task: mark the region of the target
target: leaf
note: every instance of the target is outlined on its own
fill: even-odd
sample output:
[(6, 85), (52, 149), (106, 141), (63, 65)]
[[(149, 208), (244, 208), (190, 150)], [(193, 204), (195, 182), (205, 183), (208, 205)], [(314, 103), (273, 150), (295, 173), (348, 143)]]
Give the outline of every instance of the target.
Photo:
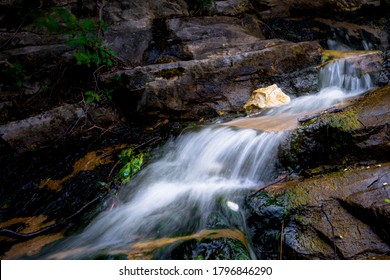
[(90, 97), (87, 97), (85, 101), (87, 101), (85, 102), (89, 104), (93, 103), (94, 99), (92, 96), (88, 96)]
[(130, 148), (128, 149), (122, 150), (120, 155), (119, 156), (123, 163), (125, 163), (131, 160), (131, 157), (133, 154), (134, 153), (132, 148)]
[(93, 91), (88, 91), (83, 94), (87, 97), (86, 98), (85, 102), (89, 104), (95, 101), (95, 99), (98, 101), (100, 101), (100, 95)]
[(117, 56), (109, 47), (104, 46), (102, 39), (97, 36), (99, 29), (106, 30), (109, 26), (103, 21), (96, 21), (87, 19), (83, 20), (78, 19), (77, 17), (68, 10), (64, 8), (52, 8), (53, 13), (40, 18), (36, 22), (50, 30), (57, 31), (63, 29), (64, 33), (68, 34), (67, 44), (72, 47), (78, 48), (78, 50), (73, 53), (78, 65), (84, 65), (88, 67), (97, 67), (101, 65), (105, 65), (110, 68), (114, 65), (114, 61), (110, 58)]
[(105, 95), (109, 101), (112, 101), (112, 94), (113, 90), (112, 89), (110, 90), (105, 89), (104, 92)]
[(387, 198), (383, 201), (385, 202), (389, 204), (390, 204), (390, 199)]
[(133, 151), (130, 147), (129, 149), (123, 150), (119, 156), (122, 162), (125, 163), (124, 165), (119, 172), (118, 175), (124, 182), (128, 182), (132, 176), (136, 174), (141, 168), (143, 163), (144, 154), (142, 153), (136, 154), (135, 156)]
[(87, 33), (89, 32), (93, 32), (96, 31), (97, 27), (96, 23), (94, 21), (90, 20), (85, 20), (80, 23), (80, 25), (82, 30)]
[(100, 27), (103, 31), (107, 31), (107, 30), (109, 26), (105, 21), (101, 20), (99, 22)]

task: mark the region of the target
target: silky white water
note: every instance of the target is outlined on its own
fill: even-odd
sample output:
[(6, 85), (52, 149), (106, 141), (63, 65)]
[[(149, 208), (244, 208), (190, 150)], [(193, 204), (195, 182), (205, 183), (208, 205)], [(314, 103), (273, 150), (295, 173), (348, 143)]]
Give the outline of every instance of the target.
[[(211, 215), (217, 211), (240, 212), (240, 200), (237, 191), (258, 186), (274, 180), (278, 174), (277, 161), (278, 148), (286, 135), (286, 131), (275, 131), (263, 132), (253, 129), (240, 129), (227, 126), (213, 125), (198, 130), (186, 132), (168, 143), (158, 152), (161, 156), (149, 164), (124, 187), (120, 197), (121, 204), (116, 208), (102, 213), (80, 234), (70, 238), (58, 246), (55, 251), (44, 255), (44, 258), (88, 258), (101, 250), (113, 251), (117, 249), (129, 248), (136, 242), (175, 234), (196, 232), (209, 226)], [(298, 113), (309, 113), (327, 108), (347, 97), (359, 94), (373, 87), (369, 75), (361, 75), (342, 60), (337, 62), (330, 63), (320, 72), (322, 89), (318, 94), (294, 99), (290, 104), (270, 110), (267, 115), (289, 114), (292, 118)]]

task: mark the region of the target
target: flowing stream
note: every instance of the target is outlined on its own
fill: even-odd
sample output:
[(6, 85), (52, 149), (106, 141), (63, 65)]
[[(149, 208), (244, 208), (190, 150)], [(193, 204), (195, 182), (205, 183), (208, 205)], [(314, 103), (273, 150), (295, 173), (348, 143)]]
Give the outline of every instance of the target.
[[(360, 94), (373, 87), (369, 75), (363, 75), (353, 68), (344, 60), (328, 63), (321, 71), (320, 76), (322, 90), (318, 94), (294, 99), (287, 105), (270, 110), (261, 116), (254, 118), (245, 118), (222, 125), (213, 125), (193, 131), (188, 131), (168, 143), (156, 153), (160, 155), (156, 160), (148, 165), (124, 187), (121, 196), (122, 204), (113, 210), (102, 213), (81, 233), (66, 240), (53, 251), (43, 256), (45, 258), (89, 258), (98, 252), (109, 250), (129, 249), (136, 242), (168, 236), (193, 233), (208, 227), (215, 211), (240, 213), (240, 198), (238, 191), (258, 186), (273, 181), (278, 175), (278, 149), (289, 129), (299, 116), (328, 108), (346, 98)], [(240, 230), (245, 230), (245, 221), (238, 221), (241, 216), (236, 214), (236, 221), (229, 222), (239, 224)], [(285, 127), (279, 127), (279, 123), (290, 123)]]

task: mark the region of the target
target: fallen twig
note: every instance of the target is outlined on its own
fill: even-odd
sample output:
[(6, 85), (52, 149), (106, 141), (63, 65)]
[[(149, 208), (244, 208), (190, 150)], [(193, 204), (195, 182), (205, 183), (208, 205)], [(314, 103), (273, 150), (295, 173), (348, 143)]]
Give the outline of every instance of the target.
[[(162, 137), (157, 136), (157, 137), (152, 138), (145, 142), (140, 144), (137, 146), (133, 148), (133, 152), (134, 151), (143, 147), (147, 145), (149, 145), (162, 140)], [(120, 160), (118, 160), (114, 165), (110, 171), (108, 178), (111, 178), (113, 172), (120, 162)]]
[(282, 222), (280, 237), (280, 260), (284, 259), (283, 258), (283, 240), (284, 224), (284, 219)]
[(371, 187), (386, 175), (388, 175), (386, 173), (384, 174), (381, 176), (380, 176), (367, 186), (367, 188), (370, 188)]
[(155, 137), (154, 137), (150, 139), (145, 142), (140, 144), (137, 146), (132, 149), (135, 150), (136, 150), (143, 147), (144, 146), (149, 145), (162, 140), (162, 137), (158, 136), (157, 136)]
[(292, 173), (289, 173), (284, 176), (268, 184), (262, 186), (258, 186), (257, 185), (256, 190), (252, 195), (258, 194), (257, 193), (260, 191), (266, 189), (266, 188), (275, 184), (280, 183), (287, 180), (291, 174)]
[(73, 214), (67, 217), (65, 220), (55, 224), (50, 225), (41, 229), (40, 230), (29, 233), (19, 233), (15, 231), (5, 228), (0, 228), (0, 235), (18, 239), (30, 239), (36, 237), (40, 235), (44, 235), (53, 232), (66, 225), (70, 222), (70, 220), (79, 214), (83, 211), (89, 206), (93, 203), (97, 201), (101, 197), (96, 197), (96, 198), (86, 204)]
[(61, 225), (59, 224), (54, 224), (49, 226), (48, 226), (41, 229), (37, 231), (29, 233), (19, 233), (5, 228), (1, 228), (0, 231), (0, 235), (9, 237), (13, 238), (22, 239), (28, 239), (36, 237), (43, 234), (47, 234), (53, 231), (58, 227)]

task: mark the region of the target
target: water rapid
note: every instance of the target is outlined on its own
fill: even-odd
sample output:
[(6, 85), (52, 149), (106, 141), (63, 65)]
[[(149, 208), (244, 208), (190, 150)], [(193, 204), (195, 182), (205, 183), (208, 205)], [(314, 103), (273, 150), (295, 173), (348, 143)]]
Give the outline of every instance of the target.
[[(198, 130), (185, 132), (176, 139), (171, 141), (158, 151), (161, 156), (149, 164), (123, 188), (121, 195), (122, 204), (113, 210), (102, 213), (80, 234), (70, 238), (58, 246), (55, 251), (44, 255), (44, 258), (88, 258), (101, 250), (111, 250), (129, 248), (136, 242), (173, 235), (193, 233), (208, 227), (213, 213), (217, 211), (240, 212), (240, 201), (236, 191), (258, 186), (274, 180), (278, 173), (278, 164), (277, 155), (280, 144), (286, 135), (285, 131), (272, 128), (268, 130), (239, 128), (229, 126), (213, 125)], [(327, 108), (348, 97), (362, 93), (373, 86), (370, 77), (355, 70), (343, 60), (330, 63), (320, 72), (322, 89), (318, 94), (296, 98), (290, 104), (268, 111), (266, 115), (258, 117), (257, 120), (285, 114), (289, 118)]]

